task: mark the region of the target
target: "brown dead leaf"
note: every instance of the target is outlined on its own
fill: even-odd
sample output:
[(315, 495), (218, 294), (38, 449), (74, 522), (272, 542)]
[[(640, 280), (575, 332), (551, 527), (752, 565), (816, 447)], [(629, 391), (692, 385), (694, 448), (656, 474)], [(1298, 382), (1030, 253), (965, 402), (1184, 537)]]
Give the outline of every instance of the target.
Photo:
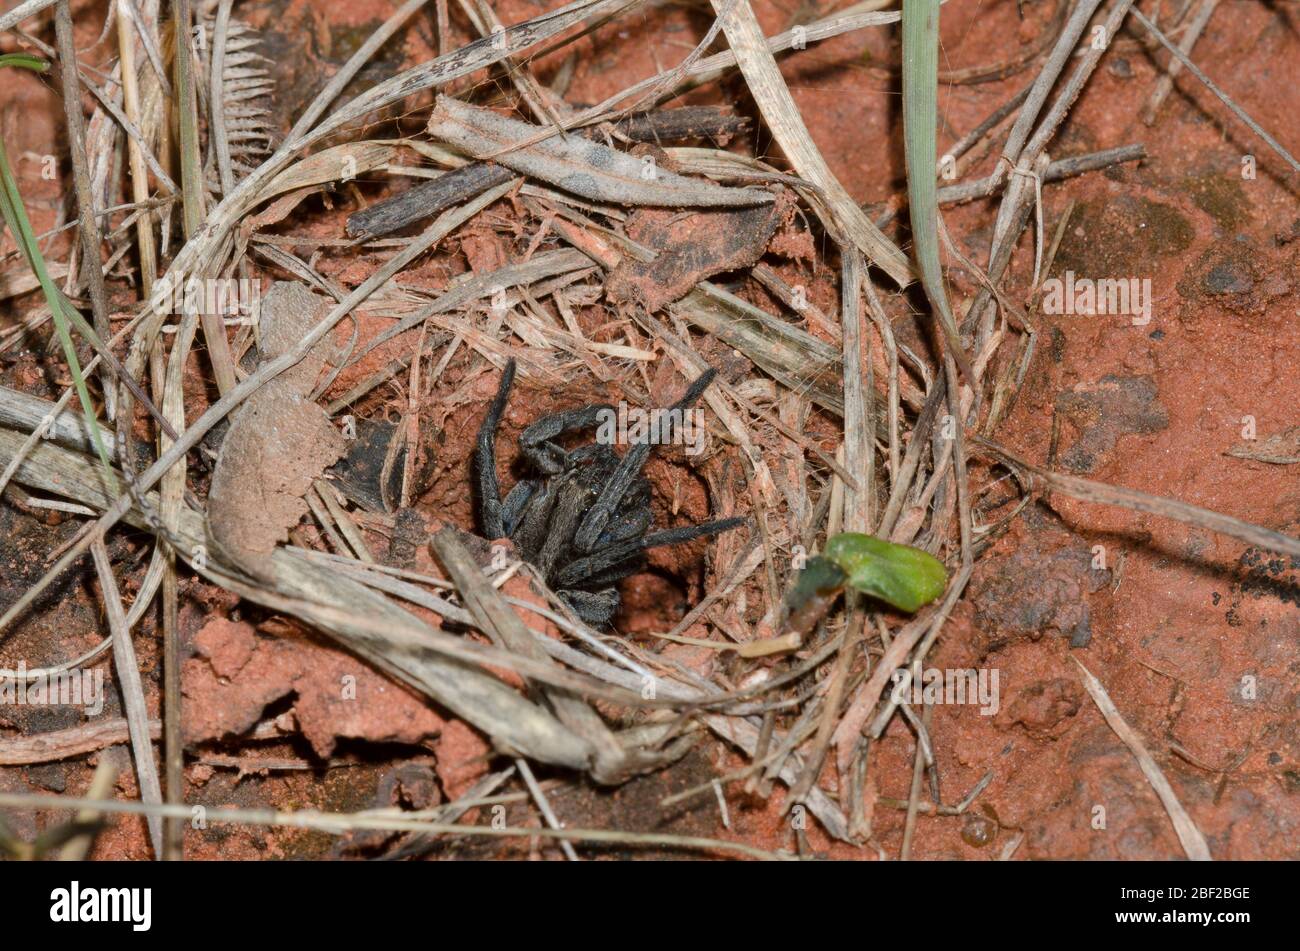
[(777, 229), (793, 210), (793, 200), (783, 191), (776, 202), (751, 208), (712, 210), (682, 213), (659, 209), (639, 209), (629, 218), (626, 229), (630, 238), (658, 252), (653, 262), (641, 262), (627, 258), (611, 273), (606, 285), (606, 295), (615, 303), (637, 303), (652, 313), (683, 297), (699, 282), (721, 272), (752, 266), (763, 254)]
[[(253, 577), (269, 577), (269, 554), (308, 510), (303, 497), (315, 479), (344, 453), (345, 442), (322, 408), (308, 399), (331, 346), (325, 338), (304, 359), (257, 390), (235, 413), (216, 460), (208, 501), (208, 531), (213, 544)], [(261, 303), (260, 363), (287, 353), (320, 319), (328, 302), (299, 283), (277, 282)]]

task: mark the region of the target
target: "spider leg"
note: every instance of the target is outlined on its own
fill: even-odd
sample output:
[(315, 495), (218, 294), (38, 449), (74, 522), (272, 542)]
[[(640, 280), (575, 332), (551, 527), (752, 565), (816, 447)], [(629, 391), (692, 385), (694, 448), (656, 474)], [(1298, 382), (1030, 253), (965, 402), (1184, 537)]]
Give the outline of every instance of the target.
[(558, 572), (557, 583), (562, 586), (570, 586), (583, 583), (585, 579), (596, 575), (611, 566), (627, 559), (643, 550), (640, 538), (614, 545), (568, 563)]
[(734, 517), (701, 524), (671, 529), (613, 545), (571, 562), (563, 567), (558, 574), (557, 583), (563, 587), (579, 584), (639, 552), (650, 548), (679, 543), (718, 534), (743, 524), (748, 520), (742, 517)]
[(611, 521), (607, 529), (601, 534), (597, 547), (608, 546), (644, 535), (651, 525), (653, 514), (648, 504), (616, 516)]
[(583, 473), (576, 469), (570, 469), (551, 479), (553, 493), (556, 497), (541, 546), (532, 562), (547, 580), (551, 580), (557, 567), (570, 557), (572, 536), (582, 517), (587, 496), (579, 487)]
[(534, 483), (536, 488), (519, 514), (511, 536), (524, 558), (532, 564), (537, 565), (537, 556), (544, 545), (549, 534), (548, 527), (558, 496), (553, 480)]
[(639, 552), (632, 556), (605, 569), (583, 580), (582, 585), (586, 588), (598, 588), (614, 585), (619, 581), (641, 571), (645, 565), (645, 560), (643, 554)]
[(499, 484), (496, 468), (495, 438), (515, 376), (516, 364), (513, 359), (506, 364), (498, 391), (480, 427), (477, 437), (474, 464), (475, 479), (478, 487), (480, 508), (480, 519), (484, 533), (490, 539), (500, 538), (506, 535), (503, 519)]
[(644, 467), (652, 447), (649, 443), (637, 443), (621, 459), (617, 468), (607, 481), (574, 536), (574, 544), (579, 551), (590, 552), (595, 546), (600, 536), (619, 507), (628, 488)]
[[(619, 508), (624, 496), (644, 467), (652, 447), (649, 441), (636, 443), (622, 458), (618, 467), (608, 480), (574, 537), (574, 543), (579, 551), (592, 552), (609, 522)], [(692, 406), (704, 391), (717, 373), (710, 367), (689, 386), (683, 397), (669, 408), (670, 412), (681, 412)], [(671, 439), (671, 433), (664, 433), (664, 439)]]
[(746, 517), (732, 517), (709, 522), (670, 529), (648, 535), (640, 540), (642, 548), (646, 549), (689, 541), (697, 538), (713, 536), (744, 524), (748, 521)]
[(651, 489), (648, 481), (641, 477), (633, 486), (625, 496), (622, 504), (600, 536), (595, 547), (600, 548), (643, 536), (650, 528), (653, 517), (651, 506)]
[(620, 602), (620, 595), (614, 587), (609, 587), (596, 591), (585, 591), (565, 589), (558, 591), (557, 595), (562, 598), (585, 623), (594, 627), (602, 627), (608, 624), (617, 610)]
[(502, 505), (501, 516), (505, 536), (513, 536), (523, 515), (524, 510), (528, 503), (542, 486), (540, 480), (530, 480), (526, 479), (518, 482), (507, 495)]
[(595, 442), (579, 446), (570, 451), (564, 461), (565, 468), (580, 464), (587, 464), (593, 466), (592, 473), (602, 473), (601, 480), (616, 469), (620, 459), (611, 446), (602, 442)]
[(608, 404), (595, 404), (546, 416), (533, 423), (522, 432), (519, 439), (520, 451), (541, 471), (550, 475), (557, 474), (563, 470), (568, 453), (550, 441), (563, 433), (593, 426), (601, 421), (601, 413), (614, 411)]

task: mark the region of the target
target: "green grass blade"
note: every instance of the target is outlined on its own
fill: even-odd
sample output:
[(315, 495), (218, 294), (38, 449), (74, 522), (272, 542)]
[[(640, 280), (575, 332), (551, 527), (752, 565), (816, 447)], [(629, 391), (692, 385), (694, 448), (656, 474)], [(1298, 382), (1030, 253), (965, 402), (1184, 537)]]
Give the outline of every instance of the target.
[(8, 66), (26, 68), (36, 72), (45, 72), (49, 67), (47, 62), (31, 54), (17, 53), (0, 55), (0, 68)]
[(961, 346), (959, 335), (946, 295), (939, 255), (938, 208), (936, 188), (936, 160), (937, 94), (940, 0), (902, 0), (902, 89), (904, 116), (904, 139), (910, 215), (915, 254), (922, 284), (950, 351), (966, 380), (973, 384), (974, 378)]
[[(0, 211), (28, 265), (34, 272), (50, 307), (55, 328), (72, 376), (92, 440), (104, 469), (108, 486), (116, 493), (118, 487), (92, 405), (70, 331), (70, 324), (76, 323), (89, 329), (81, 315), (75, 311), (51, 279), (42, 253), (27, 215), (2, 141), (0, 141)], [(0, 57), (0, 68), (7, 66), (25, 68), (42, 73), (49, 68), (47, 62), (26, 54), (7, 54)]]

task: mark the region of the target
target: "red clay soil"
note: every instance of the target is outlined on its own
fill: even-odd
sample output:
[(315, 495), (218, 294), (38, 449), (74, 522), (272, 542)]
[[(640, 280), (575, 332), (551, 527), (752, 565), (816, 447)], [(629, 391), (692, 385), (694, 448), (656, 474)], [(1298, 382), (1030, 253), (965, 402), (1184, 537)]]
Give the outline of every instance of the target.
[[(927, 663), (938, 668), (990, 668), (999, 674), (1000, 710), (982, 717), (974, 706), (935, 706), (931, 731), (945, 803), (957, 802), (990, 770), (994, 776), (968, 815), (918, 819), (913, 857), (991, 859), (1023, 833), (1015, 858), (1167, 858), (1183, 854), (1168, 818), (1132, 756), (1082, 689), (1073, 657), (1093, 671), (1153, 754), (1217, 858), (1300, 858), (1300, 564), (1179, 523), (1052, 495), (1028, 507), (989, 548)], [(1140, 141), (1147, 159), (1043, 187), (1045, 238), (1070, 214), (1050, 275), (1151, 279), (1152, 320), (1137, 326), (1126, 315), (1036, 315), (1037, 351), (1013, 410), (992, 437), (1026, 458), (1094, 479), (1184, 500), (1294, 535), (1300, 531), (1300, 486), (1295, 468), (1228, 456), (1251, 424), (1261, 439), (1298, 423), (1300, 191), (1285, 165), (1194, 80), (1182, 75), (1152, 128), (1138, 118), (1159, 72), (1133, 34), (1118, 37), (1049, 150), (1057, 158)], [(192, 580), (183, 597), (188, 797), (215, 804), (351, 810), (398, 803), (418, 809), (460, 794), (493, 763), (483, 738), (290, 622)], [(831, 843), (811, 819), (802, 835), (782, 812), (783, 786), (765, 800), (729, 785), (727, 829), (712, 793), (663, 812), (659, 800), (744, 765), (730, 750), (706, 741), (674, 768), (607, 794), (562, 781), (552, 795), (566, 824), (710, 836), (849, 859), (898, 855), (912, 770), (914, 735), (897, 717), (870, 756), (880, 797), (868, 847)], [(904, 187), (894, 28), (842, 35), (782, 60), (782, 68), (815, 141), (852, 196), (868, 205), (892, 200)], [(1293, 153), (1300, 147), (1300, 13), (1290, 4), (1224, 0), (1194, 51), (1195, 61)], [(681, 59), (709, 28), (708, 10), (671, 5), (623, 18), (534, 65), (545, 81), (576, 53), (568, 101), (591, 104)], [(474, 528), (467, 468), (475, 431), (498, 379), (480, 360), (450, 362), (421, 418), (428, 481), (415, 506), (425, 523)], [(239, 5), (283, 47), (280, 112), (288, 117), (396, 3), (267, 2)], [(0, 128), (38, 232), (53, 225), (71, 173), (44, 181), (39, 156), (64, 153), (61, 104), (42, 78), (13, 74), (0, 85)], [(1054, 0), (1018, 4), (949, 0), (942, 10), (943, 70), (1008, 60), (1044, 39)], [(634, 637), (672, 625), (714, 582), (722, 540), (654, 553), (650, 570), (626, 582), (619, 630)], [(44, 663), (89, 649), (103, 635), (97, 587), (77, 573), (0, 641), (0, 665)], [(720, 454), (695, 467), (679, 452), (658, 454), (649, 467), (659, 526), (706, 519), (724, 496), (749, 499), (743, 475)], [(217, 825), (187, 835), (187, 858), (252, 858), (373, 855), (390, 845), (382, 836), (343, 841), (312, 833)], [(528, 243), (515, 208), (505, 200), (402, 280), (439, 289), (459, 272), (490, 270)], [(9, 604), (39, 576), (44, 559), (75, 533), (79, 520), (0, 504), (0, 603)], [(941, 151), (1026, 85), (1033, 68), (998, 81), (940, 87)], [(517, 387), (502, 425), (502, 465), (510, 463), (512, 438), (541, 413), (625, 394), (591, 377), (555, 390)], [(61, 362), (36, 340), (0, 354), (1, 382), (49, 398), (67, 379)], [(35, 766), (0, 767), (0, 791), (84, 791), (96, 754)], [(833, 314), (837, 265), (820, 239), (803, 258), (768, 255), (770, 265)], [(982, 201), (945, 209), (947, 226), (968, 257), (984, 261), (997, 202)], [(357, 194), (309, 197), (291, 223), (293, 233), (338, 238)], [(81, 715), (58, 708), (0, 707), (0, 739), (77, 726)], [(148, 858), (144, 823), (121, 819), (97, 841), (96, 858)], [(362, 77), (373, 83), (436, 48), (427, 20)], [(355, 719), (329, 702), (347, 676), (361, 689), (389, 693), (383, 717)], [(148, 701), (156, 711), (162, 658), (152, 613), (136, 630)], [(438, 856), (554, 857), (545, 844), (466, 842), (441, 847)], [(121, 532), (112, 551), (129, 598), (148, 560), (143, 537)], [(356, 283), (376, 262), (324, 246), (314, 266), (339, 283)], [(832, 11), (754, 0), (768, 34)], [(1028, 294), (1034, 259), (1032, 226), (1015, 254), (1004, 288), (1013, 301)], [(672, 645), (664, 654), (702, 673), (743, 674), (744, 669), (699, 648)], [(912, 296), (885, 298), (901, 341), (926, 350)], [(395, 419), (408, 403), (403, 374), (363, 403), (366, 416)], [(335, 382), (336, 395), (410, 346), (406, 337), (380, 348)], [(685, 98), (754, 108), (735, 76)], [(743, 359), (702, 341), (701, 350), (730, 379), (758, 374)], [(755, 581), (728, 615), (751, 625), (763, 614), (764, 587)], [(1011, 483), (1001, 482), (979, 499), (989, 523), (1010, 512)], [(5, 810), (5, 821), (26, 838), (62, 817)], [(614, 339), (604, 309), (578, 307), (578, 321), (592, 339)], [(505, 0), (493, 6), (507, 24), (561, 4)], [(40, 305), (31, 294), (0, 302), (0, 329)], [(79, 46), (93, 44), (103, 15), (76, 4)], [(833, 454), (839, 423), (815, 419), (805, 434)], [(959, 302), (979, 288), (975, 276), (953, 267), (949, 286)], [(682, 382), (650, 373), (650, 396), (671, 399)], [(736, 146), (766, 156), (774, 147), (762, 127)], [(221, 741), (260, 723), (258, 739), (227, 750)], [(390, 321), (361, 316), (362, 344)], [(514, 804), (511, 824), (536, 822), (527, 804)], [(973, 464), (972, 484), (990, 483), (990, 469)], [(47, 253), (66, 261), (66, 232)], [(128, 768), (117, 793), (138, 795)], [(986, 175), (995, 159), (986, 155), (968, 177)], [(191, 415), (206, 403), (196, 375)], [(122, 716), (113, 690), (103, 716)], [(753, 281), (741, 293), (769, 300)], [(1258, 174), (1242, 177), (1247, 154)], [(120, 285), (123, 312), (134, 298)]]

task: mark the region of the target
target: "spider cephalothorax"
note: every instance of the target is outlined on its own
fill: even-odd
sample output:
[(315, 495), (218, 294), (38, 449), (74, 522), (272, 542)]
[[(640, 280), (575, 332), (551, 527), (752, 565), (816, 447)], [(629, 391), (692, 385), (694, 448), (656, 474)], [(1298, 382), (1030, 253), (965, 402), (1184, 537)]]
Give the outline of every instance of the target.
[[(620, 457), (608, 442), (597, 442), (567, 451), (553, 440), (565, 433), (595, 426), (615, 410), (607, 405), (591, 405), (546, 416), (527, 427), (519, 437), (520, 451), (537, 476), (520, 480), (502, 502), (496, 469), (495, 438), (515, 374), (515, 361), (506, 364), (499, 390), (479, 430), (474, 464), (481, 528), (488, 539), (509, 537), (550, 586), (586, 622), (599, 626), (609, 622), (620, 604), (615, 582), (638, 571), (644, 550), (713, 535), (745, 523), (743, 518), (731, 518), (647, 534), (652, 521), (650, 484), (642, 472), (653, 444), (648, 439), (633, 442), (630, 449)], [(678, 418), (695, 403), (714, 376), (712, 368), (696, 379), (667, 415), (668, 419)]]

